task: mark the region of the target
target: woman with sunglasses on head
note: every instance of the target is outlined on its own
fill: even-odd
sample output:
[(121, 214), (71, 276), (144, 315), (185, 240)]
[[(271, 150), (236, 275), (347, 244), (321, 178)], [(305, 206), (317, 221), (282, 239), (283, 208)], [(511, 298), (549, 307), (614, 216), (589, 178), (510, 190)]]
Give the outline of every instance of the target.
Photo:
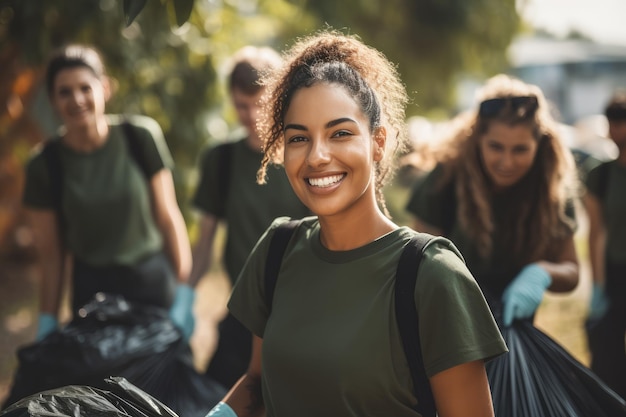
[(480, 103), (477, 111), (463, 114), (456, 118), (452, 136), (443, 142), (438, 157), (439, 163), (424, 181), (415, 187), (406, 208), (415, 217), (415, 229), (449, 237), (459, 249), (488, 299), (496, 316), (504, 327), (511, 325), (514, 320), (532, 319), (545, 291), (568, 292), (575, 288), (579, 279), (578, 261), (574, 243), (575, 221), (573, 210), (573, 201), (576, 185), (576, 172), (573, 158), (558, 134), (542, 91), (537, 87), (505, 75), (499, 75), (490, 79), (479, 93)]
[[(229, 304), (230, 312), (255, 334), (252, 358), (247, 372), (208, 416), (256, 416), (265, 413), (268, 417), (347, 416), (417, 416), (434, 415), (418, 412), (420, 392), (414, 394), (408, 357), (403, 350), (394, 301), (395, 276), (401, 253), (418, 233), (395, 224), (386, 216), (382, 188), (393, 172), (397, 153), (407, 145), (403, 111), (407, 98), (394, 66), (379, 52), (355, 38), (331, 32), (324, 32), (300, 40), (286, 53), (286, 66), (266, 79), (268, 91), (266, 113), (262, 119), (265, 155), (259, 175), (262, 181), (269, 162), (279, 157), (295, 193), (316, 216), (302, 219), (295, 228), (281, 260), (272, 300), (267, 300), (265, 265), (277, 261), (267, 257), (278, 231), (289, 219), (275, 219), (250, 255), (234, 287)], [(410, 330), (420, 334), (427, 389), (431, 388), (439, 417), (494, 416), (484, 362), (507, 351), (481, 292), (449, 240), (435, 237), (424, 249), (421, 265), (411, 279), (417, 286), (408, 293), (418, 317)]]

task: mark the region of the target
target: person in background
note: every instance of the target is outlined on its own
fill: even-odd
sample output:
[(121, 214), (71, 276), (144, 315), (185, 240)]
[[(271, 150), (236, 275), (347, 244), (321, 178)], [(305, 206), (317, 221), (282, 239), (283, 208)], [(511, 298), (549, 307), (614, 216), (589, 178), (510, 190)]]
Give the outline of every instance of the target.
[[(265, 72), (274, 70), (282, 64), (280, 54), (268, 47), (245, 46), (234, 54), (228, 79), (229, 93), (240, 123), (246, 129), (246, 136), (236, 141), (220, 144), (209, 149), (203, 154), (200, 164), (200, 177), (192, 202), (194, 207), (200, 212), (199, 235), (193, 246), (193, 267), (190, 279), (194, 286), (205, 275), (212, 265), (212, 254), (218, 225), (221, 221), (227, 225), (226, 239), (223, 256), (226, 272), (233, 284), (255, 243), (274, 218), (281, 216), (303, 217), (310, 213), (305, 206), (297, 199), (282, 169), (272, 169), (269, 174), (271, 181), (264, 187), (256, 183), (256, 173), (262, 161), (262, 143), (258, 135), (257, 120), (260, 105), (259, 100), (265, 89), (259, 83), (260, 78)], [(205, 373), (229, 389), (246, 369), (251, 353), (252, 334), (232, 316), (228, 314), (219, 324), (218, 345)]]
[[(171, 318), (187, 338), (192, 334), (194, 322), (192, 311), (194, 293), (188, 282), (192, 259), (185, 224), (176, 200), (171, 171), (173, 163), (160, 128), (154, 120), (144, 116), (124, 117), (104, 114), (106, 103), (111, 94), (111, 87), (102, 59), (95, 48), (84, 45), (70, 45), (60, 49), (50, 57), (46, 74), (46, 85), (51, 104), (63, 123), (60, 135), (52, 138), (33, 154), (26, 167), (26, 180), (23, 199), (34, 238), (40, 272), (40, 310), (36, 337), (39, 341), (58, 327), (58, 316), (63, 290), (63, 280), (66, 255), (71, 257), (72, 282), (71, 303), (73, 315), (98, 292), (122, 295), (127, 299), (169, 309)], [(131, 154), (131, 139), (141, 157), (142, 164)], [(55, 186), (54, 177), (59, 181), (58, 190)]]
[(457, 117), (450, 137), (443, 141), (437, 165), (423, 182), (416, 185), (405, 208), (414, 216), (415, 228), (450, 238), (463, 254), (469, 268), (481, 286), (503, 326), (510, 326), (514, 320), (532, 319), (545, 291), (568, 292), (576, 288), (579, 278), (578, 259), (574, 244), (575, 220), (573, 203), (577, 192), (577, 173), (571, 153), (559, 137), (544, 96), (540, 88), (502, 74), (489, 79), (479, 93), (480, 102), (476, 111), (466, 112)]
[(599, 165), (589, 172), (585, 181), (587, 191), (583, 199), (589, 219), (589, 251), (593, 277), (592, 294), (587, 325), (588, 339), (591, 356), (591, 369), (610, 387), (623, 398), (626, 398), (626, 348), (625, 344), (626, 328), (626, 195), (624, 191), (626, 184), (626, 89), (615, 93), (607, 105), (604, 112), (608, 121), (609, 137), (617, 144), (618, 154), (616, 159)]
[[(378, 51), (352, 37), (328, 30), (299, 40), (286, 54), (286, 65), (265, 80), (268, 95), (262, 120), (265, 156), (258, 180), (263, 183), (270, 164), (282, 162), (295, 194), (316, 215), (300, 220), (284, 253), (271, 304), (266, 300), (264, 271), (268, 253), (271, 238), (289, 218), (276, 219), (254, 248), (235, 285), (229, 303), (230, 312), (254, 333), (252, 358), (246, 373), (208, 416), (257, 416), (265, 412), (268, 417), (297, 416), (419, 416), (418, 403), (394, 314), (394, 287), (396, 270), (402, 250), (417, 233), (407, 227), (399, 227), (388, 218), (382, 188), (392, 178), (398, 154), (408, 145), (403, 112), (408, 98), (394, 66)], [(436, 237), (424, 250), (413, 296), (419, 319), (413, 329), (421, 335), (423, 360), (439, 416), (494, 416), (484, 362), (507, 351), (481, 291), (450, 241)]]

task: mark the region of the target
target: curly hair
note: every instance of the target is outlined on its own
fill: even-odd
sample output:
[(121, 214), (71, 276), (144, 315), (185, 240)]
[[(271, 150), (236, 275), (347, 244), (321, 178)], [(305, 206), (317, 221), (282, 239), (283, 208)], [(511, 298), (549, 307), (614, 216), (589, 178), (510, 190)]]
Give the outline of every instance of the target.
[(357, 36), (345, 35), (333, 30), (326, 30), (298, 40), (284, 55), (285, 65), (276, 71), (265, 76), (262, 82), (267, 87), (262, 102), (263, 108), (258, 125), (263, 144), (264, 156), (257, 177), (257, 182), (261, 184), (265, 182), (266, 170), (269, 163), (281, 163), (284, 144), (283, 129), (285, 116), (295, 93), (302, 88), (325, 82), (342, 85), (351, 94), (365, 115), (369, 118), (371, 131), (380, 125), (387, 129), (387, 138), (384, 157), (376, 164), (376, 199), (387, 216), (388, 214), (382, 189), (392, 178), (396, 170), (397, 156), (407, 148), (408, 142), (405, 121), (405, 109), (408, 99), (405, 88), (401, 82), (396, 67), (379, 51), (362, 43)]
[(503, 106), (488, 117), (477, 110), (459, 115), (456, 119), (453, 134), (445, 143), (439, 156), (445, 171), (441, 186), (454, 180), (457, 203), (457, 218), (462, 229), (475, 240), (480, 254), (486, 258), (493, 252), (494, 215), (491, 203), (493, 190), (483, 165), (479, 150), (479, 142), (492, 122), (504, 123), (510, 126), (524, 125), (530, 128), (538, 144), (534, 162), (528, 173), (515, 186), (514, 202), (510, 204), (511, 212), (506, 214), (508, 222), (507, 230), (498, 230), (510, 243), (516, 259), (523, 263), (552, 258), (559, 247), (557, 243), (571, 236), (574, 226), (566, 214), (566, 207), (575, 195), (577, 184), (574, 160), (559, 134), (557, 123), (552, 116), (544, 95), (540, 88), (504, 74), (500, 74), (488, 80), (478, 94), (480, 104), (490, 99), (519, 97), (531, 99), (532, 107), (526, 109), (509, 105)]

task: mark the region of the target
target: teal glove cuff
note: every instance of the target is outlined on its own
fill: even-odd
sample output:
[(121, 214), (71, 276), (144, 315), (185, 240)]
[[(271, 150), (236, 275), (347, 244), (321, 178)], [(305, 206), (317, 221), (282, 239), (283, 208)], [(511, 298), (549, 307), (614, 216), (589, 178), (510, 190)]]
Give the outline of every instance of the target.
[(186, 284), (178, 284), (176, 290), (174, 304), (178, 303), (185, 304), (189, 305), (194, 303), (195, 299), (195, 290), (190, 286)]
[(237, 417), (237, 415), (231, 407), (227, 403), (223, 402), (219, 402), (207, 415), (206, 417)]
[(592, 294), (590, 302), (589, 311), (589, 319), (597, 319), (602, 317), (606, 312), (608, 308), (609, 304), (606, 294), (602, 285), (594, 282), (592, 289)]
[(38, 319), (38, 324), (36, 336), (35, 340), (39, 341), (45, 338), (49, 334), (55, 330), (58, 326), (58, 321), (56, 317), (48, 313), (40, 313)]
[(195, 326), (195, 319), (193, 313), (193, 307), (195, 299), (195, 292), (193, 288), (185, 284), (178, 284), (175, 295), (174, 300), (169, 312), (169, 316), (176, 326), (180, 329), (183, 334), (183, 337), (188, 341), (192, 334)]
[(503, 303), (503, 326), (510, 326), (514, 319), (525, 319), (531, 317), (539, 306), (543, 297), (545, 290), (550, 286), (552, 281), (551, 277), (546, 270), (537, 264), (530, 264), (523, 268), (522, 270), (507, 287), (503, 293), (502, 299)]

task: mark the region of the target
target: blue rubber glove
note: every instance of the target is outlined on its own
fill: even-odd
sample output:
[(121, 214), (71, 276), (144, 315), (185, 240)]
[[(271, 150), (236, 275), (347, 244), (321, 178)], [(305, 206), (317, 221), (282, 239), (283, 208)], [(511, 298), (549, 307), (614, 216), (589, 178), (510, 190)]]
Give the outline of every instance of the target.
[(231, 407), (227, 403), (223, 402), (219, 402), (216, 406), (212, 408), (206, 417), (237, 417), (237, 415)]
[(194, 331), (195, 323), (195, 318), (193, 312), (193, 307), (195, 299), (195, 292), (193, 288), (185, 284), (178, 284), (176, 290), (174, 301), (169, 312), (169, 316), (176, 326), (181, 330), (186, 341), (188, 341)]
[(38, 324), (36, 336), (35, 340), (40, 341), (46, 337), (46, 336), (58, 328), (58, 321), (56, 317), (48, 313), (40, 313), (38, 319)]
[(602, 317), (606, 312), (608, 308), (609, 304), (608, 299), (605, 293), (604, 288), (602, 285), (594, 282), (593, 284), (588, 317), (591, 319), (598, 319)]
[(543, 297), (545, 290), (551, 285), (552, 279), (546, 270), (537, 264), (530, 264), (523, 268), (520, 272), (507, 287), (503, 293), (502, 299), (503, 303), (503, 326), (510, 326), (514, 319), (525, 319), (531, 317), (539, 306)]

